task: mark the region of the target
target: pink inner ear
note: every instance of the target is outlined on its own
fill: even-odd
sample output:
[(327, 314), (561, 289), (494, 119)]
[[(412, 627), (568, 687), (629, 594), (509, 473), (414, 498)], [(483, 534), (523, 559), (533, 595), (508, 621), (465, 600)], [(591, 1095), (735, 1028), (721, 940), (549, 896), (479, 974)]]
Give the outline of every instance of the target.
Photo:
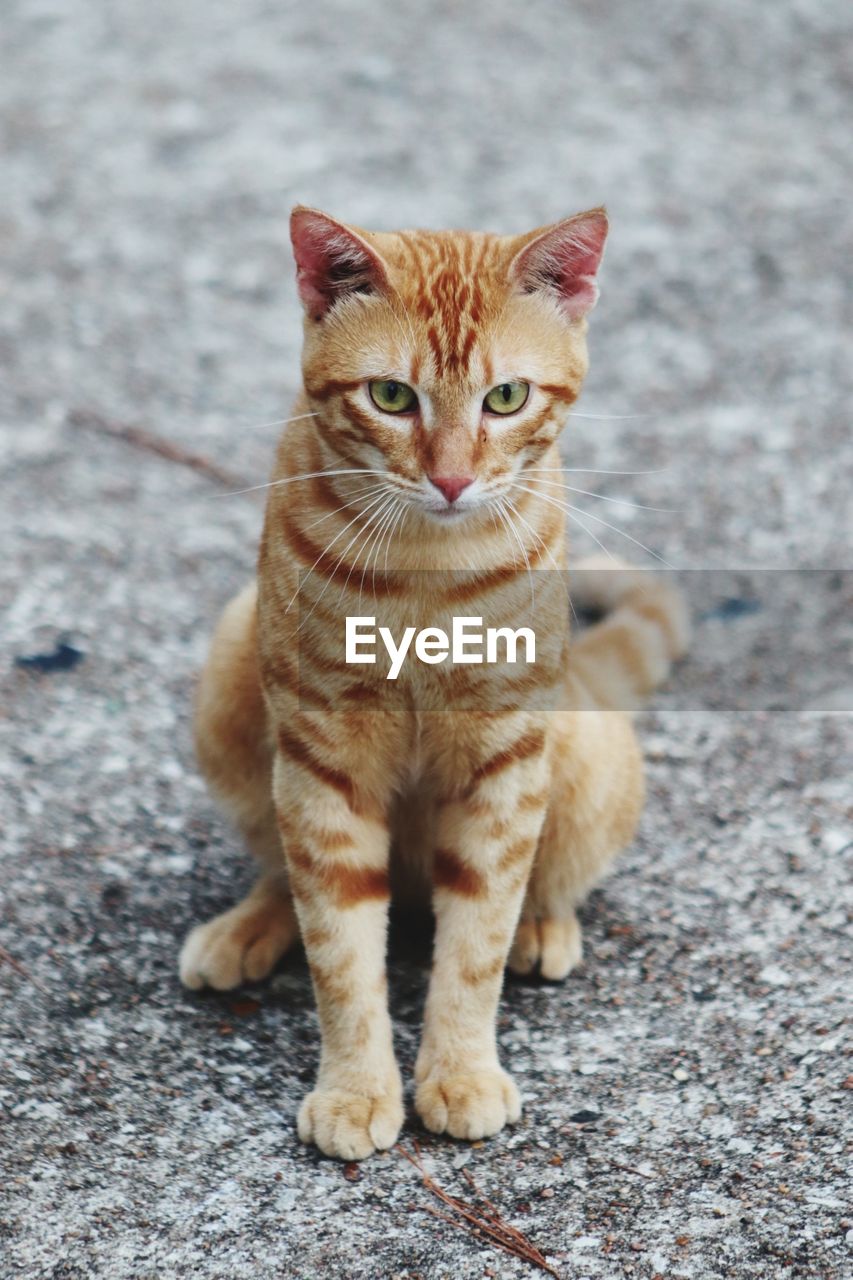
[(544, 232), (520, 252), (513, 266), (514, 274), (527, 292), (541, 290), (557, 295), (561, 307), (571, 319), (582, 317), (594, 306), (598, 296), (596, 277), (603, 253), (608, 227), (606, 215), (602, 209), (564, 221)]
[(316, 211), (298, 208), (291, 216), (291, 238), (297, 266), (297, 282), (300, 300), (314, 319), (321, 319), (337, 300), (349, 293), (370, 291), (384, 275), (380, 260), (360, 237), (341, 224)]

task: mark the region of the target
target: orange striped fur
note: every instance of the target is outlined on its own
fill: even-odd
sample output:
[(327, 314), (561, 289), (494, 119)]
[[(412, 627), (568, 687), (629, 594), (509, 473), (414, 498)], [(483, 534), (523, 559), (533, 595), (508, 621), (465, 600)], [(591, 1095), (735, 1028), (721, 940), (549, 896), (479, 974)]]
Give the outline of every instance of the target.
[[(570, 646), (562, 574), (536, 573), (537, 662), (519, 671), (408, 662), (390, 692), (383, 667), (345, 663), (340, 627), (344, 615), (376, 614), (398, 636), (405, 626), (451, 628), (453, 615), (480, 615), (514, 628), (530, 621), (530, 571), (566, 568), (566, 529), (559, 482), (557, 440), (587, 370), (586, 325), (607, 225), (601, 209), (516, 238), (465, 232), (368, 233), (298, 208), (291, 224), (305, 319), (302, 392), (281, 441), (269, 496), (256, 580), (224, 612), (202, 677), (195, 717), (199, 757), (208, 780), (262, 864), (262, 876), (246, 901), (189, 934), (179, 962), (184, 983), (225, 989), (265, 975), (301, 933), (312, 972), (323, 1038), (317, 1084), (300, 1109), (298, 1131), (328, 1154), (351, 1160), (394, 1144), (403, 1119), (401, 1079), (393, 1055), (384, 976), (389, 894), (431, 898), (436, 920), (434, 960), (417, 1071), (416, 1108), (429, 1129), (469, 1139), (488, 1136), (521, 1114), (517, 1089), (499, 1062), (494, 1029), (504, 966), (560, 980), (581, 958), (576, 907), (633, 833), (644, 795), (641, 762), (629, 713), (602, 707), (629, 707), (659, 681), (686, 644), (686, 621), (679, 597), (648, 575), (599, 567), (584, 579), (591, 604), (610, 612)], [(492, 411), (485, 399), (494, 388), (507, 403), (528, 386), (526, 401), (510, 413)], [(389, 396), (415, 395), (414, 406), (402, 413), (379, 407), (377, 385)]]

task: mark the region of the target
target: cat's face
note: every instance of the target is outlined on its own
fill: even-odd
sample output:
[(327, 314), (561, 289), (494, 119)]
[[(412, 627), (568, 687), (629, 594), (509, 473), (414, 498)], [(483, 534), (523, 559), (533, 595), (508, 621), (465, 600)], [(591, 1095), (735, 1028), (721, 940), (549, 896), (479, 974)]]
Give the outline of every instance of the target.
[(465, 232), (415, 232), (374, 234), (344, 226), (318, 212), (297, 207), (291, 221), (300, 295), (306, 312), (303, 374), (317, 429), (335, 467), (374, 470), (391, 489), (426, 518), (447, 524), (488, 511), (527, 466), (533, 466), (555, 439), (587, 371), (585, 316), (597, 297), (595, 280), (608, 225), (600, 209), (524, 236), (507, 237)]

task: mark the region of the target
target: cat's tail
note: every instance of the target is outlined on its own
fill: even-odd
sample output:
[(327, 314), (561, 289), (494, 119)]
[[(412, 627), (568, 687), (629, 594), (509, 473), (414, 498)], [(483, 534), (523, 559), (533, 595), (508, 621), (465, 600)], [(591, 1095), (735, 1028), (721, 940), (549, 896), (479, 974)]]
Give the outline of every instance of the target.
[(674, 662), (686, 652), (689, 641), (689, 615), (684, 597), (675, 586), (655, 574), (598, 554), (578, 562), (570, 574), (571, 599), (576, 611), (600, 616), (600, 620), (577, 633), (570, 650), (571, 674), (581, 682), (597, 707), (634, 711), (640, 706), (648, 694), (666, 680)]

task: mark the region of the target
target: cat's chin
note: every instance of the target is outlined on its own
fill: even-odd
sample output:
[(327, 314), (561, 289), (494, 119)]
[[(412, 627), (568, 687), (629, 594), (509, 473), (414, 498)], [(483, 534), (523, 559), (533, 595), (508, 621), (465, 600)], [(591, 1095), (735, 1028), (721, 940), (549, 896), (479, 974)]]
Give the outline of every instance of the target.
[(459, 509), (449, 506), (441, 509), (423, 508), (422, 513), (425, 519), (438, 527), (447, 527), (459, 524), (476, 516), (482, 508), (468, 507)]

